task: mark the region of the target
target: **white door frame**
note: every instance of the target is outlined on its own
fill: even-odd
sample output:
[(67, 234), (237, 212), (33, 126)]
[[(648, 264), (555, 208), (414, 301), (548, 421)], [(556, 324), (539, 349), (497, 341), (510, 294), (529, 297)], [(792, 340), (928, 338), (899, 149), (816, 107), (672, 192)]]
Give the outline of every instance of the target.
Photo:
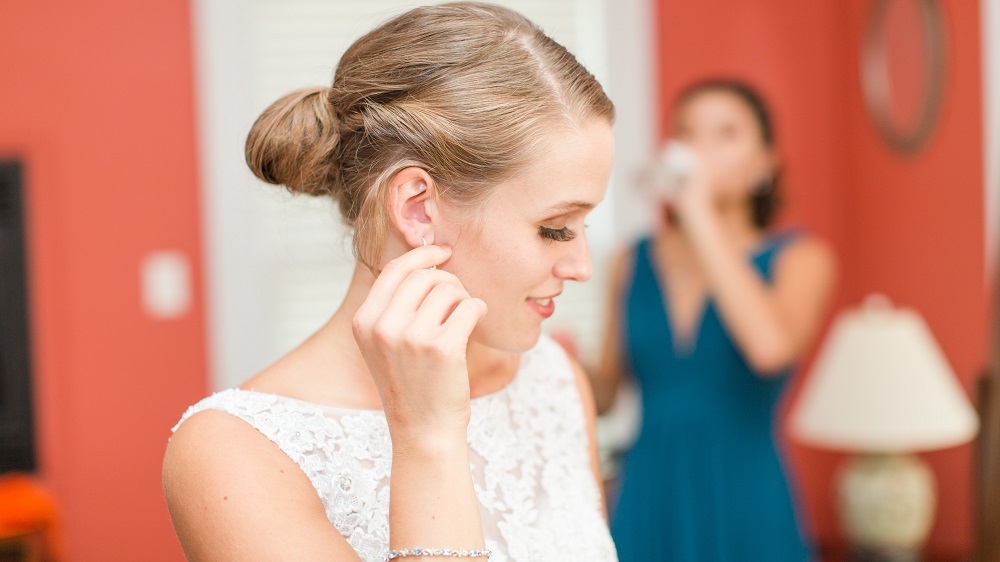
[(981, 0), (981, 24), (983, 104), (984, 127), (983, 132), (984, 164), (984, 209), (986, 282), (990, 285), (992, 275), (997, 274), (998, 262), (1000, 254), (1000, 3), (995, 0)]

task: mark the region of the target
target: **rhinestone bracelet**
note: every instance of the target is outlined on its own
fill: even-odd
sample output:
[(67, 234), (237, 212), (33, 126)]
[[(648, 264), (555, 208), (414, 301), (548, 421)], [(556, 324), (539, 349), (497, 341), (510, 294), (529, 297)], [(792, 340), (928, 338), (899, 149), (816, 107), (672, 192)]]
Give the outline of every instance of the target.
[(384, 562), (389, 562), (398, 558), (414, 556), (442, 556), (453, 557), (476, 558), (486, 557), (488, 561), (492, 559), (492, 550), (488, 549), (443, 549), (439, 548), (429, 549), (416, 548), (412, 549), (390, 550), (388, 554), (384, 557)]

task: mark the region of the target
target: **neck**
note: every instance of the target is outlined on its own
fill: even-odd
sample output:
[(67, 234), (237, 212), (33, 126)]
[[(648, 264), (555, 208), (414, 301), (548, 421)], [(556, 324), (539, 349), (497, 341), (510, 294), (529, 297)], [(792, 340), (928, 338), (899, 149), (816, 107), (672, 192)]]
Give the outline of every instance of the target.
[(760, 229), (753, 223), (748, 203), (741, 200), (731, 200), (727, 201), (719, 201), (715, 203), (716, 216), (722, 229), (730, 240), (741, 242), (748, 241), (752, 244), (760, 235)]
[[(365, 266), (357, 264), (347, 293), (340, 307), (331, 319), (321, 330), (337, 342), (336, 348), (342, 349), (344, 364), (350, 366), (357, 376), (367, 383), (371, 382), (371, 375), (353, 336), (353, 318), (367, 297), (375, 280), (374, 274)], [(518, 365), (520, 354), (498, 350), (470, 340), (466, 356), (472, 397), (488, 394), (498, 390), (507, 384), (514, 375)], [(370, 384), (374, 393), (374, 383)]]

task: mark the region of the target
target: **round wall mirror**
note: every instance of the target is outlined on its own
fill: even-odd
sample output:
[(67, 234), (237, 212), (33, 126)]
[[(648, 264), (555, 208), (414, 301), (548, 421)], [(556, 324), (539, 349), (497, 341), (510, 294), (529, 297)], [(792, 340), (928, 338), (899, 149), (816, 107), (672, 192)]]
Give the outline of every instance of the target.
[(940, 109), (944, 78), (945, 43), (942, 18), (935, 0), (873, 0), (869, 13), (861, 56), (861, 79), (866, 106), (878, 132), (889, 145), (902, 153), (913, 153), (923, 146), (930, 136)]

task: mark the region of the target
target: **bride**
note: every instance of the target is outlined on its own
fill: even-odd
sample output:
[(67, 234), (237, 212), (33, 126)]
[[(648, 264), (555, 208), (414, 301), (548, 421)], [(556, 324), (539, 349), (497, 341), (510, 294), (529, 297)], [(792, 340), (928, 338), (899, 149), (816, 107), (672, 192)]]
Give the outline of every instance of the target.
[(457, 3), (412, 10), (383, 24), (355, 42), (341, 58), (331, 86), (293, 91), (266, 109), (253, 126), (246, 144), (246, 161), (259, 178), (297, 193), (334, 198), (353, 229), (357, 267), (344, 301), (326, 325), (282, 359), (238, 387), (214, 394), (191, 407), (175, 428), (164, 458), (163, 481), (170, 515), (189, 560), (302, 561), (471, 558), (497, 561), (617, 560), (606, 523), (596, 467), (593, 400), (582, 369), (540, 331), (566, 281), (584, 281), (592, 275), (583, 218), (603, 199), (611, 168), (613, 106), (595, 79), (561, 46), (516, 12), (487, 4)]

